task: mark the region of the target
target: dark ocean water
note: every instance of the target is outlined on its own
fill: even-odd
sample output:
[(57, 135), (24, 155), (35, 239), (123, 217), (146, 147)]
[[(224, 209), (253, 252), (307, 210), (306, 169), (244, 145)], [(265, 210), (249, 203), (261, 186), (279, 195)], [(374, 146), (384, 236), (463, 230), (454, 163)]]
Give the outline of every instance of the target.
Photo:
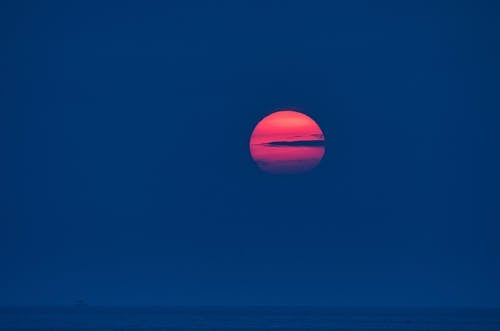
[(155, 307), (53, 307), (51, 308), (0, 308), (0, 330), (91, 330), (95, 331), (122, 330), (280, 330), (394, 330), (402, 331), (409, 330), (433, 330), (446, 331), (457, 330), (500, 331), (500, 310), (496, 309), (347, 309), (296, 307), (292, 308), (274, 307), (232, 308), (177, 308)]

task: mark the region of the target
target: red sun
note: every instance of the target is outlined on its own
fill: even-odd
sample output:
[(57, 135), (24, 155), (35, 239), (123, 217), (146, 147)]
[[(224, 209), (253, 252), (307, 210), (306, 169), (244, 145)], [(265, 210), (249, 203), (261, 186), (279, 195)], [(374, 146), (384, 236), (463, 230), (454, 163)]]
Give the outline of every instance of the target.
[(250, 138), (250, 154), (260, 169), (266, 172), (275, 174), (288, 173), (290, 174), (307, 172), (317, 166), (323, 157), (325, 152), (323, 132), (315, 121), (308, 116), (302, 113), (290, 110), (284, 110), (275, 112), (263, 118), (255, 127)]

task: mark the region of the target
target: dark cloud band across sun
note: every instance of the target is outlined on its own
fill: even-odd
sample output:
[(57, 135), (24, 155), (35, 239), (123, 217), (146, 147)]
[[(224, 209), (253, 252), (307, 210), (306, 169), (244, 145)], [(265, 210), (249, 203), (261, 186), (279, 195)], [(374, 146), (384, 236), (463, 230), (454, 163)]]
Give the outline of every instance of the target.
[(299, 140), (295, 141), (275, 141), (264, 143), (261, 145), (273, 147), (288, 146), (297, 146), (318, 147), (323, 147), (324, 145), (324, 140)]

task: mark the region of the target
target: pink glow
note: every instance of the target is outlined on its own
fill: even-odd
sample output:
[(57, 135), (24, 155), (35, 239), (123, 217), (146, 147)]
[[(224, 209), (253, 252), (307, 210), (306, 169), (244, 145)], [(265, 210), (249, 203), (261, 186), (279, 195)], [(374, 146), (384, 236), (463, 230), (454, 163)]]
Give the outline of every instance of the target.
[(298, 112), (286, 110), (273, 113), (264, 118), (258, 123), (253, 132), (250, 139), (250, 154), (261, 170), (271, 173), (300, 173), (308, 171), (317, 166), (323, 157), (325, 152), (324, 146), (320, 144), (312, 146), (310, 144), (318, 143), (324, 141), (323, 133), (315, 121), (306, 115)]

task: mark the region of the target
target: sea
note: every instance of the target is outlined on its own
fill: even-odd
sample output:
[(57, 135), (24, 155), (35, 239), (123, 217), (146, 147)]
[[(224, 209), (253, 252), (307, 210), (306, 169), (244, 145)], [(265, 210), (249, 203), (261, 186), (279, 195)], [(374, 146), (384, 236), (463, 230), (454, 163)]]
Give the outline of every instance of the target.
[(315, 330), (350, 331), (362, 330), (437, 331), (500, 331), (500, 309), (492, 309), (394, 308), (335, 308), (313, 307), (107, 307), (77, 305), (65, 307), (0, 307), (0, 330), (22, 331), (26, 330), (41, 331), (86, 330), (98, 331), (167, 330), (195, 330), (199, 331), (220, 330), (243, 331), (276, 330), (304, 330), (311, 331)]

